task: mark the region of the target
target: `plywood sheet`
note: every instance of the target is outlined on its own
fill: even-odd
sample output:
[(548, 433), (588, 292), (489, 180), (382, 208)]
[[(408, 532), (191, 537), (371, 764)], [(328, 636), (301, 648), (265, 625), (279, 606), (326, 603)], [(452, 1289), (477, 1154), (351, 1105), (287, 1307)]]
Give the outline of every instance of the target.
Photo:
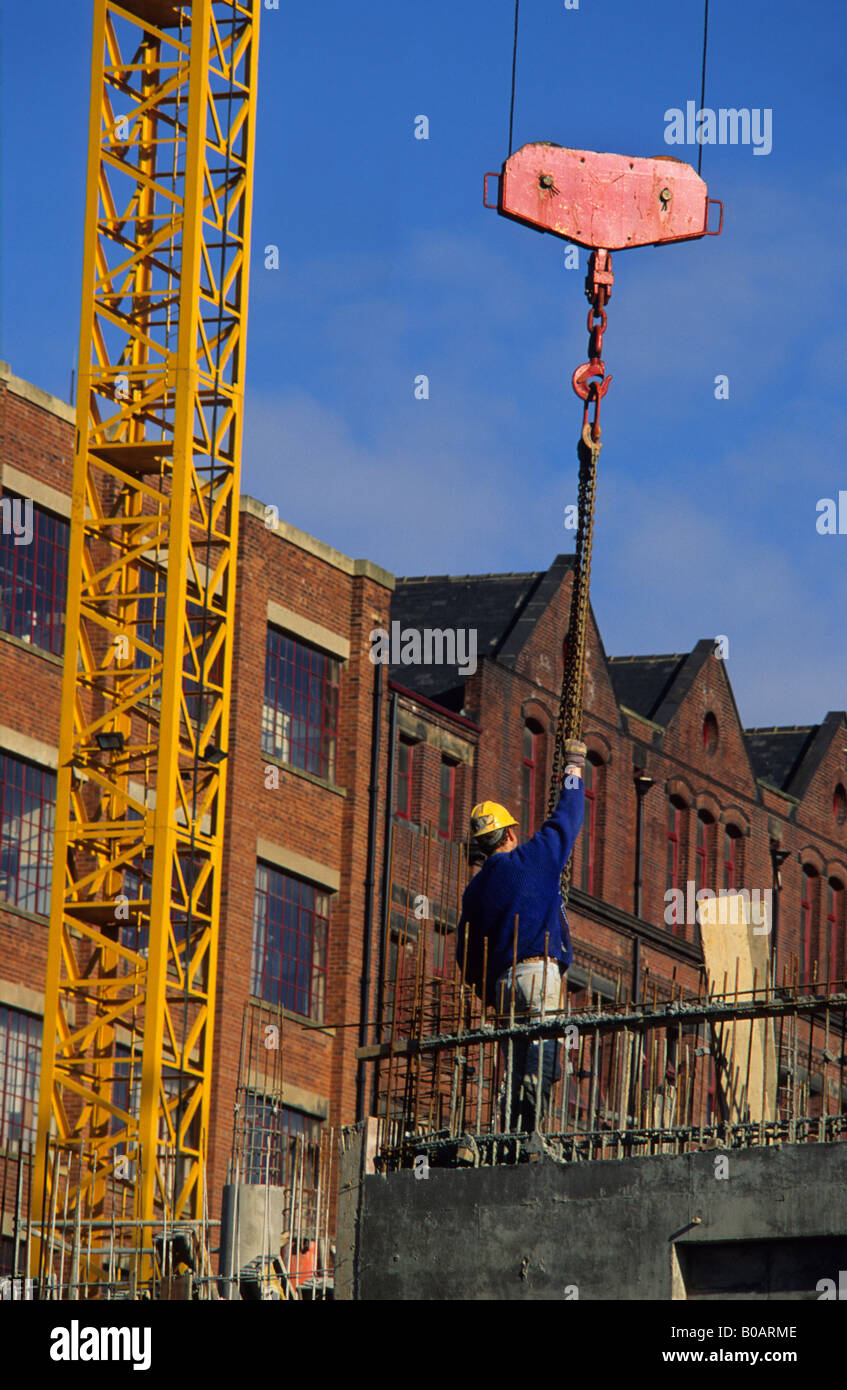
[[(737, 988), (740, 1000), (750, 1000), (754, 986), (760, 998), (769, 982), (770, 933), (762, 928), (770, 925), (769, 917), (751, 910), (749, 898), (738, 894), (699, 902), (700, 929), (709, 988), (719, 995), (726, 989), (732, 996)], [(719, 1069), (719, 1083), (725, 1099), (730, 1122), (769, 1121), (776, 1117), (777, 1068), (772, 1024), (766, 1020), (722, 1024), (716, 1029), (718, 1049), (726, 1064)]]

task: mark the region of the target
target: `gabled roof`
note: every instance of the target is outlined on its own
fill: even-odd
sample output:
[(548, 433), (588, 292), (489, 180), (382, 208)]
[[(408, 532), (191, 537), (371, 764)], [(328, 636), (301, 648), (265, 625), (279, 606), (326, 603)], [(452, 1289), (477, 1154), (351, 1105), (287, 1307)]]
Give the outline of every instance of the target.
[(701, 639), (690, 653), (683, 654), (616, 657), (607, 658), (608, 669), (618, 703), (664, 727), (669, 725), (697, 676), (707, 655), (714, 645), (710, 639)]
[(782, 790), (786, 790), (815, 734), (817, 726), (799, 726), (795, 725), (745, 729), (744, 733), (749, 753), (757, 778), (765, 781)]
[(607, 657), (608, 668), (614, 691), (619, 704), (652, 720), (655, 712), (672, 684), (686, 657), (677, 654), (639, 656)]
[(745, 736), (757, 776), (797, 799), (802, 799), (836, 733), (843, 730), (847, 716), (844, 711), (829, 711), (821, 724), (809, 726), (777, 726), (745, 730)]
[[(558, 556), (547, 571), (520, 573), (449, 576), (398, 577), (391, 600), (390, 620), (403, 628), (476, 630), (477, 660), (492, 656), (512, 666), (573, 562), (573, 556)], [(392, 679), (451, 708), (461, 708), (465, 675), (455, 666), (391, 664), (388, 672)]]

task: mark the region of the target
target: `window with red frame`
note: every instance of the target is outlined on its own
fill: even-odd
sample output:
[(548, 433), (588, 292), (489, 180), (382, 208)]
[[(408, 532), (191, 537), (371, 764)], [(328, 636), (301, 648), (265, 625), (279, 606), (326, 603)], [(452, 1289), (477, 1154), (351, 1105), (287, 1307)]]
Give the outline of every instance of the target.
[[(668, 800), (667, 809), (666, 842), (667, 847), (666, 868), (668, 889), (678, 889), (682, 886), (680, 882), (682, 863), (682, 833), (684, 805), (674, 797)], [(671, 926), (675, 933), (681, 929), (677, 914), (677, 899), (673, 899)]]
[(0, 1005), (0, 1145), (28, 1140), (34, 1145), (36, 1134), (42, 1039), (42, 1022), (39, 1017)]
[(325, 1007), (329, 910), (329, 894), (312, 884), (259, 861), (256, 871), (251, 993), (262, 1000), (322, 1023)]
[(4, 520), (7, 512), (19, 524), (24, 522), (28, 511), (31, 512), (31, 536), (27, 544), (15, 544), (16, 539), (23, 540), (25, 532), (16, 538), (13, 527), (4, 523), (0, 529), (0, 629), (54, 655), (60, 655), (63, 649), (66, 601), (68, 552), (70, 529), (68, 521), (14, 494), (3, 492)]
[(733, 890), (739, 887), (740, 871), (739, 857), (740, 839), (740, 833), (736, 825), (728, 824), (724, 826), (723, 841), (723, 855), (722, 866), (723, 880), (722, 885), (724, 889)]
[(521, 836), (525, 839), (531, 836), (536, 828), (536, 800), (539, 741), (539, 731), (530, 721), (524, 725), (522, 754), (520, 808)]
[(454, 814), (456, 765), (448, 759), (443, 757), (441, 762), (439, 800), (439, 818), (438, 827), (439, 835), (443, 838), (450, 838), (452, 833)]
[(802, 970), (805, 979), (810, 979), (814, 947), (813, 938), (816, 934), (816, 916), (817, 872), (810, 865), (803, 865), (801, 884), (801, 920), (800, 925)]
[(448, 910), (447, 920), (437, 918), (432, 924), (430, 945), (433, 976), (441, 976), (451, 974), (455, 963), (455, 911)]
[(714, 836), (715, 823), (712, 818), (701, 812), (697, 816), (695, 856), (695, 893), (704, 888), (712, 887), (709, 882)]
[(56, 787), (56, 776), (53, 772), (0, 751), (0, 900), (34, 913), (48, 915), (50, 908)]
[(414, 755), (414, 744), (405, 738), (401, 737), (397, 750), (395, 800), (395, 814), (400, 818), (408, 821), (412, 820), (412, 786)]
[(844, 947), (844, 917), (845, 901), (844, 886), (839, 880), (829, 879), (827, 884), (826, 941), (826, 958), (823, 964), (823, 977), (831, 980), (843, 978), (845, 968)]
[(329, 654), (289, 636), (276, 628), (268, 627), (267, 638), (262, 737), (262, 751), (291, 765), (331, 782), (335, 780), (340, 662)]
[(599, 894), (599, 885), (597, 867), (597, 831), (598, 795), (601, 772), (599, 764), (590, 753), (586, 759), (583, 778), (585, 799), (585, 813), (580, 837), (582, 846), (581, 875), (580, 887), (587, 893), (594, 895)]
[(243, 1138), (242, 1157), (243, 1181), (251, 1183), (264, 1183), (267, 1179), (277, 1186), (283, 1187), (302, 1182), (303, 1193), (314, 1200), (317, 1188), (317, 1170), (321, 1124), (318, 1119), (302, 1111), (280, 1104), (276, 1098), (250, 1090), (246, 1092), (240, 1124)]

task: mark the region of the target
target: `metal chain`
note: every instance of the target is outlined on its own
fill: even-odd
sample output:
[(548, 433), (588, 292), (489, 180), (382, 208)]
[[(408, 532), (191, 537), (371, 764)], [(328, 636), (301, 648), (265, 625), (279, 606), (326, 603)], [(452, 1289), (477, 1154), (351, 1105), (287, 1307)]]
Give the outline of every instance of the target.
[(564, 767), (564, 744), (569, 739), (579, 737), (581, 731), (587, 625), (588, 621), (597, 465), (602, 444), (591, 437), (591, 425), (586, 423), (578, 447), (580, 466), (578, 505), (578, 525), (566, 653), (563, 668), (563, 677), (554, 748), (553, 766), (548, 803), (548, 816), (554, 810), (558, 800)]
[[(564, 748), (567, 740), (581, 737), (585, 665), (594, 523), (597, 465), (601, 449), (599, 419), (600, 403), (611, 381), (600, 357), (606, 323), (605, 305), (608, 301), (613, 280), (609, 252), (598, 250), (591, 254), (586, 282), (586, 293), (592, 305), (588, 315), (589, 360), (573, 374), (574, 391), (584, 400), (583, 423), (578, 449), (579, 465), (578, 519), (570, 610), (548, 804), (548, 816), (553, 813), (559, 798), (564, 769)], [(570, 880), (570, 859), (561, 876), (562, 902), (567, 903)], [(593, 418), (589, 419), (589, 411), (593, 406)]]

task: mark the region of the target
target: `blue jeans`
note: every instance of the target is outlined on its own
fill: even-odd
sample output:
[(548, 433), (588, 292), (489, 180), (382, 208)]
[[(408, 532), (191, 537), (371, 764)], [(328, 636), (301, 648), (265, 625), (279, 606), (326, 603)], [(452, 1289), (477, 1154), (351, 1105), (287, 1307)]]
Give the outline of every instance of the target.
[[(544, 1120), (553, 1084), (561, 1075), (558, 1066), (558, 1042), (552, 1038), (530, 1041), (524, 1038), (512, 1038), (511, 1087), (508, 1074), (508, 1042), (501, 1044), (503, 1079), (499, 1094), (501, 1127), (503, 1131), (532, 1132), (536, 1127), (536, 1104), (540, 1090), (540, 1102), (538, 1106), (538, 1124)], [(520, 1022), (539, 1020), (559, 1011), (562, 988), (562, 977), (558, 962), (549, 957), (546, 961), (518, 961), (514, 977), (515, 1021)], [(511, 1000), (513, 972), (511, 966), (497, 981), (497, 1005), (501, 1018), (507, 1018)]]

